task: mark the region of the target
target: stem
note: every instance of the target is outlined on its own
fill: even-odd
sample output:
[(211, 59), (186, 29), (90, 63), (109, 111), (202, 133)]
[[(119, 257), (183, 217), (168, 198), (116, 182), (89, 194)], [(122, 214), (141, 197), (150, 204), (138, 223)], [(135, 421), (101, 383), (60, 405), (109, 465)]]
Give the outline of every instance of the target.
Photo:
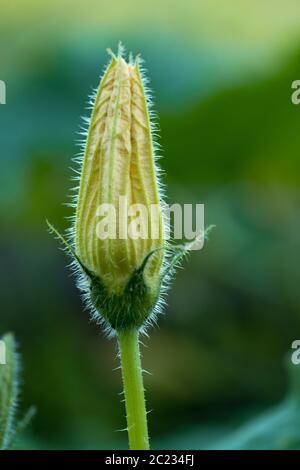
[(124, 391), (128, 433), (129, 439), (129, 448), (132, 450), (149, 450), (149, 442), (145, 401), (141, 363), (139, 348), (139, 334), (137, 329), (118, 331), (118, 338), (121, 361), (122, 374)]

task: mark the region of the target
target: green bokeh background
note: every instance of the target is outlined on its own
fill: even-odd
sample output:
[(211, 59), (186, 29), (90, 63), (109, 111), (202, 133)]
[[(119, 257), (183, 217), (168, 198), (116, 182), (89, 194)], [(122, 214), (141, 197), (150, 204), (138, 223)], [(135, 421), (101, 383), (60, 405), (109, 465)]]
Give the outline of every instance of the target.
[[(150, 338), (144, 338), (143, 356), (144, 366), (152, 375), (144, 375), (153, 448), (300, 448), (298, 407), (284, 401), (290, 387), (284, 359), (290, 360), (292, 340), (300, 338), (299, 240), (300, 108), (291, 103), (291, 82), (300, 78), (300, 3), (295, 1), (239, 0), (215, 0), (174, 2), (170, 0), (84, 1), (18, 1), (0, 6), (0, 78), (7, 84), (7, 104), (0, 107), (1, 168), (0, 174), (1, 258), (0, 272), (1, 300), (0, 335), (8, 330), (15, 332), (23, 358), (23, 394), (21, 409), (33, 403), (39, 410), (20, 446), (31, 448), (126, 448), (125, 422), (123, 406), (120, 402), (121, 380), (115, 342), (107, 340), (99, 329), (90, 322), (66, 265), (67, 261), (46, 229), (46, 218), (63, 231), (72, 212), (65, 204), (71, 186), (71, 159), (78, 151), (76, 144), (82, 115), (86, 115), (87, 96), (96, 85), (107, 59), (106, 47), (116, 48), (121, 39), (128, 50), (142, 54), (148, 70), (159, 120), (163, 158), (161, 162), (169, 202), (204, 202), (206, 225), (213, 223), (216, 227), (202, 251), (194, 253), (176, 277), (165, 313), (159, 320), (159, 327), (150, 331)], [(274, 432), (285, 427), (284, 436), (274, 436)]]

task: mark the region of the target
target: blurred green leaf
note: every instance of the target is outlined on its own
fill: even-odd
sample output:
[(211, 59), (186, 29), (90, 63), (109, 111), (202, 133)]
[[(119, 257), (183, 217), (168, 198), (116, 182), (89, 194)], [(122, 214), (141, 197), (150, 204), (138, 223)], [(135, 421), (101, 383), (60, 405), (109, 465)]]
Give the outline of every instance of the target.
[(20, 363), (19, 356), (16, 350), (16, 345), (14, 336), (9, 333), (3, 336), (2, 340), (5, 346), (4, 348), (5, 356), (5, 363), (0, 365), (0, 449), (5, 450), (13, 447), (20, 432), (23, 431), (31, 419), (34, 413), (34, 409), (30, 408), (22, 420), (17, 421), (16, 417), (16, 413), (20, 390)]
[(12, 334), (6, 334), (2, 339), (5, 346), (6, 363), (1, 365), (0, 366), (0, 449), (7, 449), (11, 441), (14, 431), (15, 417), (19, 388), (19, 359), (16, 350), (15, 340)]

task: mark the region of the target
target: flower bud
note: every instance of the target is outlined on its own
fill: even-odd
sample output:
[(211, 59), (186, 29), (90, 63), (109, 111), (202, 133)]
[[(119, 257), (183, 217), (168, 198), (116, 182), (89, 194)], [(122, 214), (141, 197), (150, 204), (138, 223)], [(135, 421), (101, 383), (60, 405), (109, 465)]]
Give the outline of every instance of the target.
[(127, 63), (120, 52), (117, 57), (113, 55), (110, 63), (101, 81), (94, 100), (81, 169), (80, 182), (75, 221), (75, 254), (85, 274), (83, 287), (97, 312), (113, 328), (117, 330), (135, 327), (141, 327), (150, 316), (158, 300), (160, 289), (162, 264), (164, 256), (164, 227), (159, 194), (157, 172), (155, 164), (154, 149), (147, 99), (138, 61)]

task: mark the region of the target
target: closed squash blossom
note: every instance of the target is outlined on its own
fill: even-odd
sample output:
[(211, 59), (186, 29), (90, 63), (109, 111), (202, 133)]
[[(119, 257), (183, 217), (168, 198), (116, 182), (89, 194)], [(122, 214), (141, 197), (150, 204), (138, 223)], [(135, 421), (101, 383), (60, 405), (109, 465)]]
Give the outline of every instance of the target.
[[(127, 63), (120, 52), (117, 57), (113, 55), (110, 63), (100, 83), (94, 102), (87, 135), (81, 171), (75, 221), (75, 254), (85, 269), (86, 275), (83, 288), (90, 293), (89, 297), (97, 313), (104, 318), (112, 328), (117, 330), (134, 327), (141, 327), (150, 316), (159, 298), (162, 266), (164, 255), (164, 228), (155, 162), (154, 148), (147, 100), (138, 61)], [(136, 237), (132, 232), (138, 218), (139, 233)], [(108, 233), (100, 232), (106, 222)]]
[(151, 125), (149, 115), (148, 102), (138, 60), (125, 62), (120, 46), (118, 55), (111, 54), (111, 60), (92, 102), (92, 111), (82, 157), (80, 157), (79, 188), (75, 201), (76, 212), (70, 243), (49, 223), (50, 229), (57, 235), (73, 258), (75, 266), (79, 273), (78, 284), (96, 320), (104, 321), (106, 328), (117, 338), (119, 349), (125, 401), (128, 435), (130, 450), (149, 450), (147, 419), (139, 344), (140, 333), (155, 316), (160, 299), (160, 295), (181, 259), (192, 249), (193, 242), (175, 247), (166, 244), (168, 232), (163, 214), (163, 202), (160, 196)]

